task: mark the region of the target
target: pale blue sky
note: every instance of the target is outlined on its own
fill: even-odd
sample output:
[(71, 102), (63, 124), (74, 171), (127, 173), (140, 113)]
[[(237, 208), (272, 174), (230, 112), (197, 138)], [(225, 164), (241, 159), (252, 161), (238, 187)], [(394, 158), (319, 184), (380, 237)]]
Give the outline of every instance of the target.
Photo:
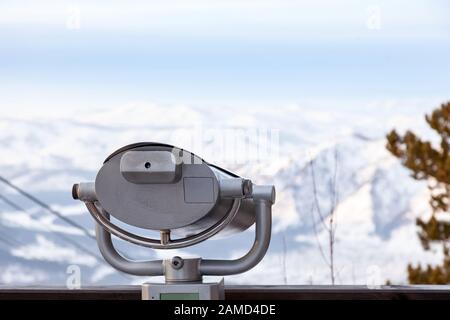
[(444, 0), (392, 1), (321, 0), (317, 1), (238, 0), (220, 1), (15, 1), (0, 2), (0, 105), (2, 109), (14, 107), (79, 106), (118, 104), (133, 100), (192, 103), (232, 104), (239, 102), (265, 103), (275, 105), (281, 103), (297, 103), (309, 99), (347, 100), (418, 99), (444, 99), (450, 97), (450, 5)]

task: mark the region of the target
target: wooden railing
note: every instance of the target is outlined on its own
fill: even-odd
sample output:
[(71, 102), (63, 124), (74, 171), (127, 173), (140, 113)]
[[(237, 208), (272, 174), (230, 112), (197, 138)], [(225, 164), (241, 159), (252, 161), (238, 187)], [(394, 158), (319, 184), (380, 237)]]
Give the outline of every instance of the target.
[[(384, 286), (380, 288), (369, 288), (365, 286), (247, 286), (226, 286), (226, 300), (433, 300), (440, 299), (450, 300), (450, 286)], [(140, 286), (134, 286), (87, 287), (76, 290), (71, 290), (63, 288), (37, 287), (23, 287), (19, 288), (0, 286), (0, 299), (17, 299), (21, 300), (40, 299), (63, 300), (73, 300), (77, 299), (90, 300), (94, 299), (103, 300), (139, 300), (141, 297)]]

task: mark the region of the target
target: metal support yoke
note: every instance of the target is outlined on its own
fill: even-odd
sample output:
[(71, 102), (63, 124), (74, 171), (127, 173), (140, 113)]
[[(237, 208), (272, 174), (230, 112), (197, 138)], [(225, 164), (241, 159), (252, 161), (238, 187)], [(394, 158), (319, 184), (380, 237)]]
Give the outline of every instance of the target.
[[(201, 281), (202, 275), (217, 275), (217, 276), (238, 274), (247, 271), (252, 268), (260, 262), (266, 253), (270, 243), (272, 218), (272, 206), (275, 200), (275, 191), (273, 186), (261, 186), (253, 185), (251, 197), (255, 205), (255, 238), (252, 248), (243, 257), (233, 260), (188, 259), (184, 260), (178, 257), (167, 260), (139, 261), (132, 261), (120, 255), (115, 248), (112, 242), (110, 233), (101, 225), (97, 222), (95, 227), (97, 242), (101, 253), (106, 261), (118, 270), (134, 275), (145, 276), (160, 276), (165, 275), (167, 282), (176, 282), (180, 281), (189, 282)], [(92, 198), (85, 202), (87, 206), (95, 206)]]

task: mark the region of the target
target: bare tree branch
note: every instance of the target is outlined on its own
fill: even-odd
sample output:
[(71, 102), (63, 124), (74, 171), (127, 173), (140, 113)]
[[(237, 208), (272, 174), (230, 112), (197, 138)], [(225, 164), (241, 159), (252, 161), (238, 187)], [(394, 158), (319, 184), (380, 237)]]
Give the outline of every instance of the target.
[[(330, 209), (327, 217), (324, 217), (321, 210), (318, 198), (317, 184), (316, 179), (313, 160), (310, 161), (311, 172), (313, 188), (313, 206), (311, 211), (313, 218), (313, 227), (316, 240), (321, 254), (324, 261), (328, 266), (330, 270), (330, 276), (332, 285), (335, 285), (336, 273), (334, 260), (335, 250), (336, 230), (337, 226), (336, 217), (336, 210), (339, 199), (337, 178), (338, 176), (338, 166), (339, 160), (337, 147), (334, 150), (334, 170), (330, 185)], [(327, 259), (318, 235), (316, 220), (314, 214), (317, 209), (319, 220), (326, 231), (328, 235), (328, 240), (329, 258)]]
[(317, 188), (315, 173), (314, 166), (314, 160), (311, 159), (310, 164), (312, 180), (313, 188), (314, 201), (316, 209), (319, 215), (319, 219), (325, 229), (328, 229), (328, 227), (325, 223), (325, 218), (322, 214), (318, 199), (318, 195)]
[(315, 210), (314, 205), (311, 210), (313, 223), (313, 228), (316, 241), (320, 253), (325, 263), (326, 263), (328, 267), (330, 263), (329, 263), (328, 259), (327, 259), (324, 251), (320, 240), (318, 234), (317, 228), (317, 224), (315, 218), (314, 212)]
[(287, 274), (287, 250), (286, 237), (284, 233), (283, 234), (282, 238), (283, 242), (283, 280), (285, 285), (287, 285), (288, 281)]

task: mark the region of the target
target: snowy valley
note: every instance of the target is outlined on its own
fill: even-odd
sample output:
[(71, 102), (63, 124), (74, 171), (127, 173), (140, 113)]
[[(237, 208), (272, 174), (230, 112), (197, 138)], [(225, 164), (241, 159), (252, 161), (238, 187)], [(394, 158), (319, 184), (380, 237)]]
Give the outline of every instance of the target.
[[(228, 283), (287, 284), (330, 284), (329, 269), (320, 252), (318, 242), (327, 250), (327, 231), (315, 220), (312, 166), (317, 187), (315, 192), (322, 212), (328, 212), (332, 203), (331, 188), (335, 174), (337, 187), (335, 262), (337, 284), (365, 284), (374, 279), (382, 284), (388, 279), (395, 284), (406, 283), (406, 267), (409, 262), (435, 263), (440, 260), (440, 252), (424, 252), (416, 234), (415, 218), (429, 214), (427, 185), (413, 180), (405, 169), (385, 149), (384, 135), (392, 127), (421, 129), (422, 113), (411, 113), (375, 107), (359, 112), (352, 110), (332, 113), (327, 110), (293, 106), (260, 109), (256, 107), (211, 109), (191, 106), (167, 106), (133, 103), (129, 105), (103, 110), (91, 110), (87, 116), (80, 114), (53, 115), (46, 113), (37, 116), (6, 114), (0, 117), (0, 174), (61, 213), (92, 231), (94, 223), (84, 207), (71, 198), (72, 183), (93, 180), (104, 159), (119, 147), (133, 142), (146, 141), (165, 142), (191, 150), (206, 159), (260, 183), (274, 183), (277, 189), (277, 202), (274, 208), (273, 236), (268, 255), (256, 268), (244, 274), (227, 278)], [(0, 200), (0, 283), (14, 285), (65, 285), (68, 265), (80, 266), (82, 285), (140, 283), (147, 280), (118, 273), (103, 262), (97, 249), (95, 241), (49, 212), (37, 206), (4, 184), (0, 184), (0, 195), (6, 198)], [(238, 163), (216, 155), (220, 152), (214, 147), (225, 131), (231, 134), (254, 128), (277, 130), (279, 146), (276, 157)], [(210, 257), (236, 257), (245, 252), (252, 242), (253, 233), (249, 230), (232, 238), (210, 241), (176, 253), (184, 255), (200, 255)], [(119, 249), (131, 258), (142, 259), (171, 256), (174, 252), (156, 252), (117, 241)], [(202, 136), (202, 145), (192, 143), (194, 134)], [(81, 251), (74, 243), (86, 249)]]

